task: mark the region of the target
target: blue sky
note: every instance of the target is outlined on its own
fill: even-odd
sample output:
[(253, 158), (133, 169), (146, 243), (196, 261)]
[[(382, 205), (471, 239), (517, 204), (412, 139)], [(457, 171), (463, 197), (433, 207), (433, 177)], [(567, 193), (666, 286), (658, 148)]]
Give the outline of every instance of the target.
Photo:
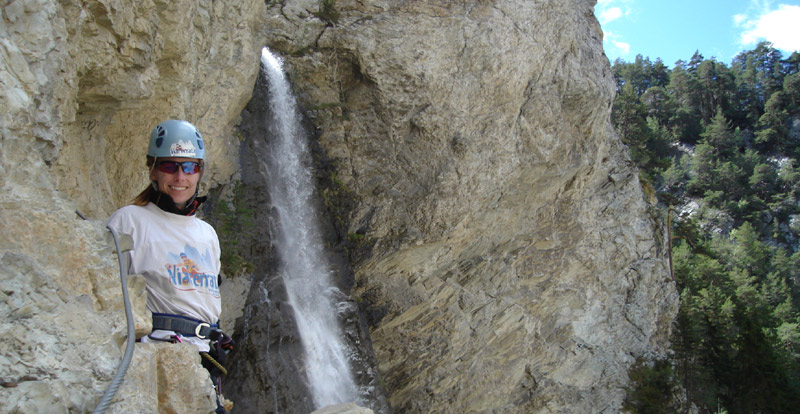
[(670, 69), (679, 58), (687, 62), (697, 50), (707, 59), (713, 58), (728, 65), (739, 52), (753, 49), (759, 41), (768, 40), (787, 57), (794, 51), (800, 50), (800, 0), (598, 0), (595, 13), (604, 31), (604, 49), (611, 62), (619, 58), (631, 63), (638, 53), (652, 61), (660, 57)]

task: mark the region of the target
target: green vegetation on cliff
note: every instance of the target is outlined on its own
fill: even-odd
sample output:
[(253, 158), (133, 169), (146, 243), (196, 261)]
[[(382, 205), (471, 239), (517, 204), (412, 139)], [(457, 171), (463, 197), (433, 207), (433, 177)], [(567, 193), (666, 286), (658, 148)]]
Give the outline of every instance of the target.
[[(673, 216), (672, 227), (674, 273), (681, 297), (681, 306), (673, 332), (673, 355), (671, 360), (651, 365), (637, 365), (631, 372), (632, 386), (626, 408), (632, 412), (684, 412), (692, 403), (702, 412), (755, 413), (793, 412), (800, 403), (800, 170), (800, 53), (786, 58), (767, 42), (736, 56), (730, 66), (697, 54), (669, 69), (658, 59), (654, 62), (639, 56), (631, 64), (618, 60), (612, 66), (618, 85), (611, 119), (645, 179), (656, 188), (659, 202)], [(676, 396), (667, 403), (653, 400), (664, 395)], [(654, 383), (663, 393), (652, 393)]]
[(213, 224), (218, 234), (221, 248), (221, 263), (223, 273), (228, 277), (233, 277), (253, 272), (253, 264), (247, 259), (249, 246), (245, 245), (246, 241), (252, 239), (253, 227), (255, 223), (253, 211), (245, 200), (246, 187), (237, 181), (229, 200), (221, 200), (216, 204), (207, 218), (209, 222)]

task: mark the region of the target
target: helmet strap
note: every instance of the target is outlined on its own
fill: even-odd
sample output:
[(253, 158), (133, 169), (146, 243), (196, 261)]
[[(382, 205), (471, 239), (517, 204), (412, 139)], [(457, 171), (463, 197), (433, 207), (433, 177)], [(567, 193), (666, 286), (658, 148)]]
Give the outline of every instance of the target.
[(151, 181), (151, 185), (153, 189), (157, 192), (159, 192), (158, 185), (157, 181), (152, 179), (153, 175), (153, 172), (156, 166), (158, 161), (158, 157), (153, 157), (153, 162), (149, 166), (149, 177)]

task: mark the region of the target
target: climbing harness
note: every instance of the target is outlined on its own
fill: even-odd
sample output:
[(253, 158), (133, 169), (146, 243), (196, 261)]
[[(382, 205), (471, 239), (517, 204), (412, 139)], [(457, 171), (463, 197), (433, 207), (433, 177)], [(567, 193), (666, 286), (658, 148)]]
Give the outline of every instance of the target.
[(222, 365), (228, 352), (232, 351), (234, 347), (234, 342), (231, 337), (227, 335), (218, 328), (218, 324), (212, 324), (183, 316), (177, 315), (158, 313), (153, 313), (153, 330), (163, 330), (172, 331), (177, 333), (168, 339), (158, 339), (169, 342), (181, 342), (180, 336), (194, 336), (201, 339), (210, 339), (210, 352), (200, 352), (202, 356), (208, 360), (214, 367), (218, 368), (223, 375), (227, 375), (227, 371)]
[(218, 324), (213, 324), (178, 315), (158, 313), (153, 313), (153, 330), (163, 330), (172, 331), (185, 336), (195, 336), (201, 339), (216, 339), (211, 337), (222, 335), (222, 331), (218, 329)]
[(202, 366), (208, 370), (217, 395), (217, 413), (225, 413), (226, 409), (220, 400), (222, 393), (222, 376), (228, 376), (228, 371), (224, 366), (228, 353), (233, 350), (234, 342), (231, 337), (218, 328), (218, 324), (214, 324), (179, 315), (157, 313), (153, 313), (153, 330), (165, 330), (177, 333), (167, 339), (149, 338), (173, 343), (181, 342), (181, 336), (194, 337), (202, 339), (208, 339), (210, 348), (208, 352), (200, 352)]

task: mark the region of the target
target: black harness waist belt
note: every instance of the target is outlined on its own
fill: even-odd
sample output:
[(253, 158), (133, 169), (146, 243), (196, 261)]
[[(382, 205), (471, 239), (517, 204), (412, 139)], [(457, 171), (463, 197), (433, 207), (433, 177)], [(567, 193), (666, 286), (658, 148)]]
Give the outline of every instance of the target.
[(185, 336), (196, 336), (201, 339), (205, 339), (209, 337), (212, 332), (218, 331), (218, 325), (205, 322), (178, 315), (153, 313), (153, 330), (165, 330), (172, 331)]

